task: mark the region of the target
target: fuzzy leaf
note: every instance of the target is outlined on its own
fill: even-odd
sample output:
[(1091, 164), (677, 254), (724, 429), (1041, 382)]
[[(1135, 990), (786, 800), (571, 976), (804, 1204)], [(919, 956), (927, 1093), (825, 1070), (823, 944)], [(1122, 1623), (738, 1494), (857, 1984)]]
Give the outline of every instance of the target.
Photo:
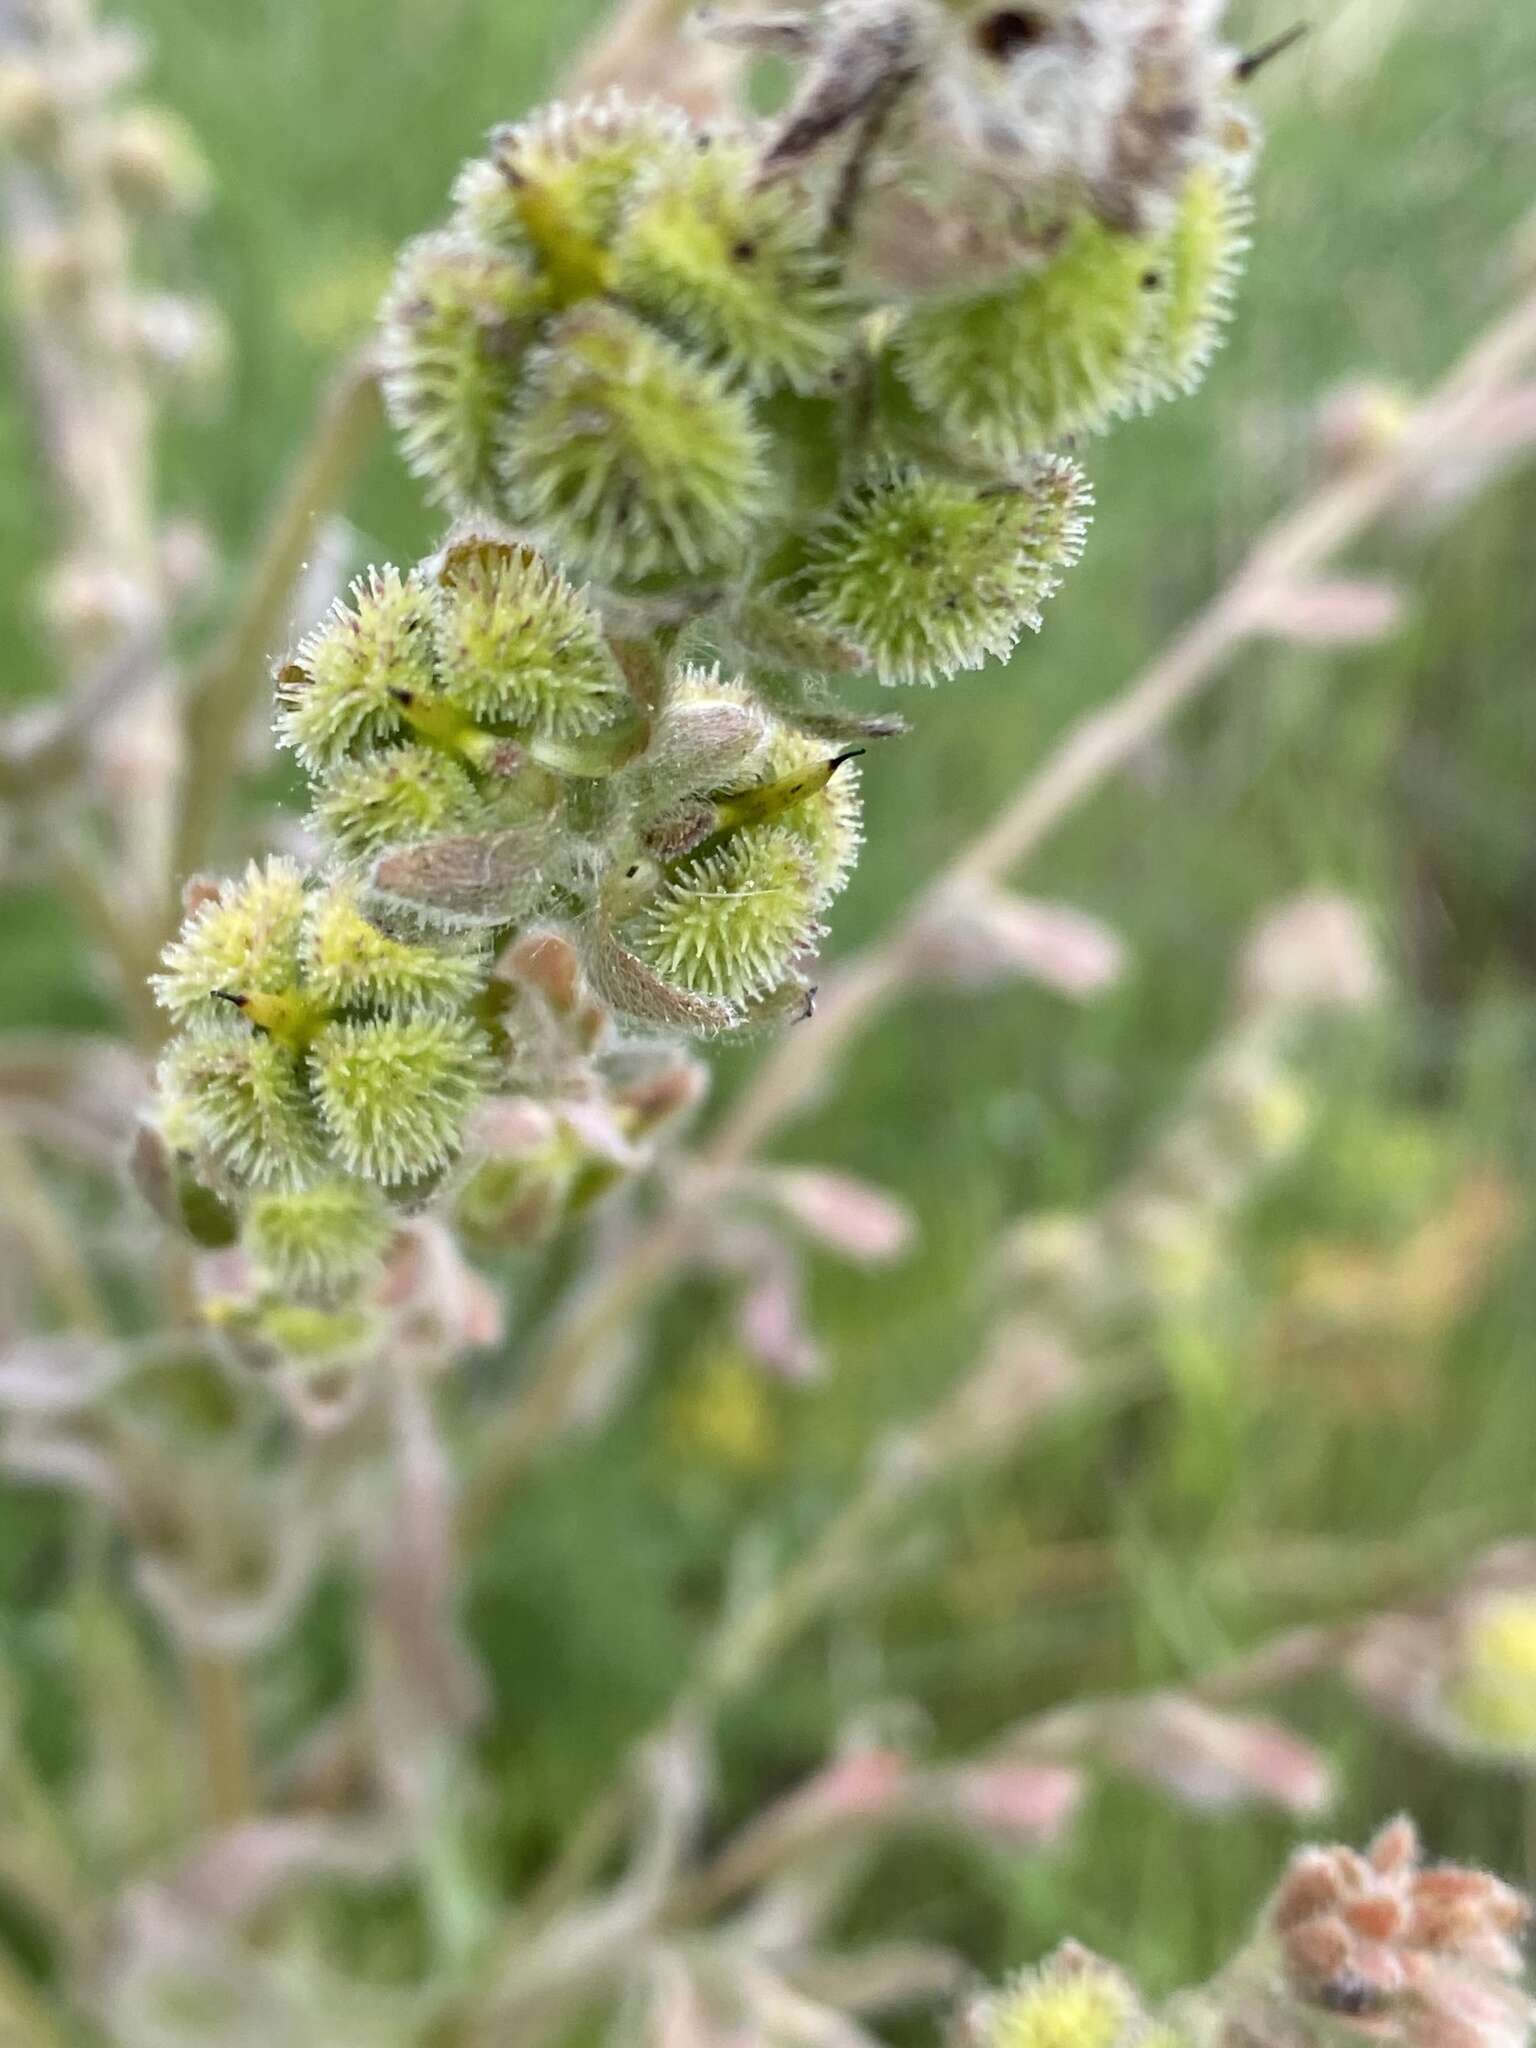
[(547, 867), (557, 842), (549, 825), (513, 826), (497, 832), (453, 836), (389, 850), (375, 861), (368, 880), (371, 890), (383, 899), (455, 924), (493, 927), (530, 912), (544, 893)]
[(734, 1004), (673, 986), (600, 924), (589, 931), (583, 961), (595, 992), (623, 1015), (645, 1025), (705, 1036), (728, 1031), (738, 1022), (740, 1013)]

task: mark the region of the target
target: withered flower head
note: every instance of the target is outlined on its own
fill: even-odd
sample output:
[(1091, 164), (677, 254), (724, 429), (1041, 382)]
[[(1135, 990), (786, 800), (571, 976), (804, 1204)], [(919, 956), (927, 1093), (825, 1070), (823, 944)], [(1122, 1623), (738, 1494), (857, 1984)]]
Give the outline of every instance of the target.
[(1530, 1904), (1522, 1894), (1487, 1873), (1451, 1864), (1425, 1866), (1413, 1822), (1399, 1817), (1380, 1832), (1363, 1855), (1343, 1846), (1308, 1847), (1295, 1854), (1266, 1912), (1266, 1926), (1278, 1943), (1283, 2002), (1290, 2010), (1289, 2038), (1295, 2038), (1295, 2020), (1330, 2023), (1314, 2029), (1322, 2037), (1408, 2043), (1408, 2048), (1517, 2048), (1528, 2038), (1536, 2008), (1519, 1984), (1524, 1964), (1518, 1940), (1530, 1916)]

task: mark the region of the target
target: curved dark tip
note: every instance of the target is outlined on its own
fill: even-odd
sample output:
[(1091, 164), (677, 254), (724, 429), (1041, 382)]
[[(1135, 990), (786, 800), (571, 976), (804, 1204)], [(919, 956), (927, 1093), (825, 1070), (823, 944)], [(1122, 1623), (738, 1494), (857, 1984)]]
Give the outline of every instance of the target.
[(213, 999), (224, 1001), (239, 1010), (244, 1010), (249, 1000), (247, 996), (224, 990), (216, 990), (212, 992)]
[(867, 752), (866, 748), (861, 745), (847, 747), (834, 757), (829, 764), (829, 773), (835, 773), (837, 769), (849, 761), (862, 756)]
[(1247, 83), (1272, 61), (1298, 43), (1309, 33), (1310, 23), (1303, 21), (1282, 32), (1240, 59), (1236, 67), (1235, 76), (1240, 83)]

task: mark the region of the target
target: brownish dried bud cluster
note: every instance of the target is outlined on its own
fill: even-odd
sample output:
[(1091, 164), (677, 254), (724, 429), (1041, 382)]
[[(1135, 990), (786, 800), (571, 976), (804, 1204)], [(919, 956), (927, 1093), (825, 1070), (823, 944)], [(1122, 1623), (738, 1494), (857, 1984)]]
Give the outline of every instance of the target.
[(1524, 1965), (1518, 1939), (1530, 1919), (1530, 1904), (1520, 1892), (1484, 1872), (1450, 1864), (1425, 1867), (1413, 1822), (1400, 1817), (1381, 1831), (1364, 1854), (1342, 1846), (1305, 1848), (1294, 1857), (1268, 1909), (1267, 1924), (1278, 1941), (1285, 1989), (1305, 2007), (1344, 2025), (1348, 2036), (1409, 2044), (1409, 2048), (1516, 2048), (1528, 2038), (1536, 2009), (1518, 1982)]

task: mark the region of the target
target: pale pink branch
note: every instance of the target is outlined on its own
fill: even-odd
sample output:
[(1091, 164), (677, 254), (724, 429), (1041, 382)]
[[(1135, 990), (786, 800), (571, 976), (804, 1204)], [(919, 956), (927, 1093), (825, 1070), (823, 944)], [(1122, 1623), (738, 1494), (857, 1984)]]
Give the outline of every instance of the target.
[(1337, 578), (1275, 585), (1257, 608), (1256, 630), (1272, 638), (1302, 647), (1343, 649), (1375, 645), (1401, 631), (1407, 612), (1407, 600), (1398, 586), (1379, 579)]
[(917, 982), (974, 992), (1016, 980), (1032, 981), (1072, 1001), (1087, 1002), (1112, 990), (1125, 975), (1128, 955), (1124, 940), (1104, 922), (1069, 906), (1016, 895), (984, 882), (967, 882), (950, 890), (913, 923), (906, 945), (912, 973)]

